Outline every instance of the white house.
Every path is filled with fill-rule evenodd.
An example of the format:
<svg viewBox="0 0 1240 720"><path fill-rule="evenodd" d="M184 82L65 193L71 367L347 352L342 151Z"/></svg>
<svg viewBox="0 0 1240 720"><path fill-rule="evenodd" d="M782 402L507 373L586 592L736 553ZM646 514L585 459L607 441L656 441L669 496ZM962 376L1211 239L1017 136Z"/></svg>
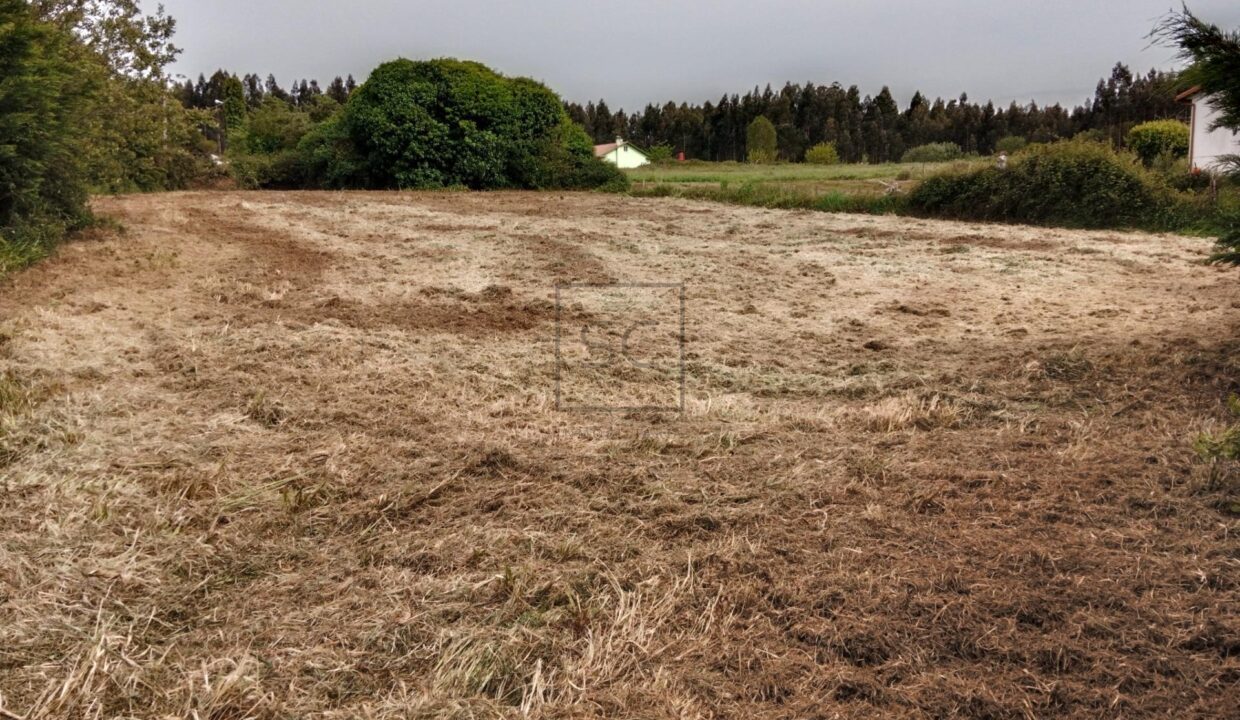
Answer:
<svg viewBox="0 0 1240 720"><path fill-rule="evenodd" d="M618 137L615 143L600 144L594 147L595 156L616 165L622 169L627 169L640 167L649 163L649 158L642 150Z"/></svg>
<svg viewBox="0 0 1240 720"><path fill-rule="evenodd" d="M1201 91L1201 87L1194 87L1177 96L1176 101L1191 103L1192 111L1190 126L1190 166L1195 169L1211 170L1220 164L1222 155L1240 155L1240 135L1225 128L1210 129L1218 119L1219 113L1211 104L1211 96Z"/></svg>

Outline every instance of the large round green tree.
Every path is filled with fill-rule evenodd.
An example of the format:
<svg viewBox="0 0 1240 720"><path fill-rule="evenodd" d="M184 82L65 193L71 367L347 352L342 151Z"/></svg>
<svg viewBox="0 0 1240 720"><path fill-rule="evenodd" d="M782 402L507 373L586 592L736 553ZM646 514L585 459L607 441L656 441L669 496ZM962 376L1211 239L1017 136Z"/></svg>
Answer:
<svg viewBox="0 0 1240 720"><path fill-rule="evenodd" d="M353 142L357 166L350 174L358 184L381 188L426 188L461 186L477 189L513 187L576 187L597 185L618 179L618 171L610 170L593 157L592 149L582 130L570 122L559 98L542 84L525 78L509 79L478 63L448 59L418 62L402 59L380 65L348 101L340 121L343 133Z"/></svg>

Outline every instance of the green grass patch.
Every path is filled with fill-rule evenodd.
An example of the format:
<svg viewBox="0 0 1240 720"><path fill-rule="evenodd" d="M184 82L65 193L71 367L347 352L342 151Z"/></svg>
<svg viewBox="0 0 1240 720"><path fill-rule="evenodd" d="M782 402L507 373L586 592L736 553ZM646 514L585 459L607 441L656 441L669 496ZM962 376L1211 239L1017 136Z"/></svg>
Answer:
<svg viewBox="0 0 1240 720"><path fill-rule="evenodd" d="M1229 218L1239 217L1240 195L1233 187L1225 187L1215 202L1203 188L1179 190L1164 176L1144 168L1135 158L1098 144L1077 141L1032 147L1015 158L1008 170L998 170L990 158L969 158L951 162L830 165L691 162L653 165L626 172L633 183L629 194L639 197L681 197L757 207L876 214L897 214L946 219L1020 223L1062 227L1137 229L1225 237L1217 260L1227 262L1240 257L1234 250L1240 245Z"/></svg>
<svg viewBox="0 0 1240 720"><path fill-rule="evenodd" d="M36 225L25 225L0 229L0 279L8 273L23 268L49 255L56 244L62 240L66 233L65 227L57 223L45 223Z"/></svg>
<svg viewBox="0 0 1240 720"><path fill-rule="evenodd" d="M759 207L876 214L899 213L905 211L906 201L903 193L888 194L886 190L894 184L904 190L920 179L945 171L965 172L985 164L977 161L961 161L945 163L908 163L823 165L778 163L768 164L690 161L691 162L652 165L626 172L632 182L631 194L640 197L680 197Z"/></svg>
<svg viewBox="0 0 1240 720"><path fill-rule="evenodd" d="M635 185L630 194L639 197L678 197L691 199L710 200L739 205L777 209L803 209L830 212L864 213L875 214L899 213L904 209L905 198L900 195L867 194L836 191L817 193L811 190L784 185L771 185L751 182L738 186L729 185L724 187L663 184L642 187Z"/></svg>
<svg viewBox="0 0 1240 720"><path fill-rule="evenodd" d="M963 161L954 163L855 164L824 165L783 163L773 164L759 164L728 162L689 161L682 163L657 164L625 171L637 188L652 183L696 184L701 183L727 184L756 182L791 183L817 183L847 181L891 181L905 174L914 179L955 167L962 169L978 165L978 162Z"/></svg>

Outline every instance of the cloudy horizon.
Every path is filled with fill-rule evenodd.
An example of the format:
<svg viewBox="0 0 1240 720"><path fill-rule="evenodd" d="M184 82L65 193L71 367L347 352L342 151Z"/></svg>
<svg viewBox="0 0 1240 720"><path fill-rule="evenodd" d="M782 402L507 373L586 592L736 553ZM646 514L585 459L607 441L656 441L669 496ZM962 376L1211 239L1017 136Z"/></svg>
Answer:
<svg viewBox="0 0 1240 720"><path fill-rule="evenodd" d="M360 83L378 63L398 57L418 59L450 56L481 61L505 74L535 77L572 102L605 99L612 109L639 110L648 103L717 101L721 96L788 82L853 85L873 96L886 84L903 105L918 90L931 97L954 98L965 92L974 100L1077 104L1092 96L1097 80L1109 74L1115 62L1124 62L1136 73L1176 67L1175 51L1149 41L1150 28L1178 3L1156 0L1025 3L943 0L932 5L911 0L877 0L860 6L847 0L776 0L761 8L734 0L686 0L673 4L636 0L623 9L589 0L546 0L536 8L490 0L360 1L349 6L322 0L163 0L167 11L178 20L177 44L185 50L172 71L193 78L221 68L238 73L274 74L286 88L294 79L313 78L325 84L337 75L353 74ZM1189 7L1204 19L1228 28L1240 26L1240 5L1231 0L1194 0Z"/></svg>

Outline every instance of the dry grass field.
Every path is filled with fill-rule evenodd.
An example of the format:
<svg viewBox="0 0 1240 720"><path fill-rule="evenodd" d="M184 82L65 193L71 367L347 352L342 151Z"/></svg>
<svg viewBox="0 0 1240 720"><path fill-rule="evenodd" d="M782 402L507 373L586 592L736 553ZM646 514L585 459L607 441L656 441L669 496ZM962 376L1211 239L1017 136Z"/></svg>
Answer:
<svg viewBox="0 0 1240 720"><path fill-rule="evenodd" d="M1234 468L1203 465L1191 448L1196 434L1223 427L1227 394L1240 388L1238 272L1201 266L1208 240L768 210L590 194L218 193L100 198L95 208L126 228L62 247L56 257L0 282L0 714L4 718L513 718L1236 717L1240 685L1240 502ZM584 296L556 301L555 285L684 282L684 412L557 410L556 372L596 400L676 402L670 368L585 362L574 328L556 357L557 324L611 326L632 306ZM639 303L663 359L676 345L675 302L662 296Z"/></svg>

